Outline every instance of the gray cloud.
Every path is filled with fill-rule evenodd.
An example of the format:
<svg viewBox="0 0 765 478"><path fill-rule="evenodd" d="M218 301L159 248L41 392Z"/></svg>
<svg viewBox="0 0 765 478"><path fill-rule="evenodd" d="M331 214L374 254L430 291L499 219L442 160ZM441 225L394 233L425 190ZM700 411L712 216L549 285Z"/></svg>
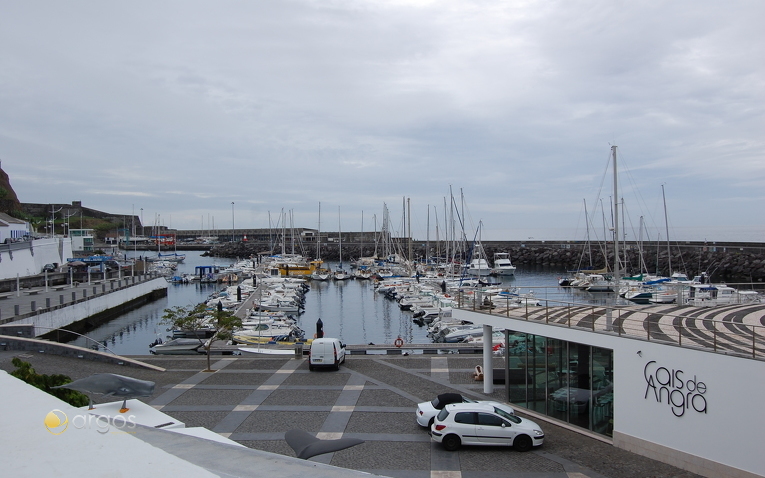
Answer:
<svg viewBox="0 0 765 478"><path fill-rule="evenodd" d="M288 1L256 2L133 2L126 4L33 1L4 3L0 48L0 157L22 202L67 202L81 199L86 206L128 214L143 207L145 217L172 217L174 227L195 228L209 216L230 223L233 200L239 227L267 227L269 211L293 210L297 226L316 227L319 200L331 216L340 208L346 229L370 228L374 214L381 220L383 202L399 218L402 197L410 197L418 237L424 237L428 204L442 210L450 185L457 194L462 188L474 227L483 222L485 238L581 238L581 204L609 203L610 184L604 183L610 144L618 144L625 168L622 190L631 217L654 216L654 231L661 230L661 184L665 185L672 224L680 238L765 240L765 220L751 209L763 195L763 40L760 25L765 9L758 1L710 2L419 2Z"/></svg>

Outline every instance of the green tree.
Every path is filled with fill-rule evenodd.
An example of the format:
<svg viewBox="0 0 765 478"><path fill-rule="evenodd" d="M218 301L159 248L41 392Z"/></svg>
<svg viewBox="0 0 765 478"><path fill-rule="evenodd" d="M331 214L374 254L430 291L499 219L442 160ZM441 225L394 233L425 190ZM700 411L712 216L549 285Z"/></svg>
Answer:
<svg viewBox="0 0 765 478"><path fill-rule="evenodd" d="M229 311L209 308L204 302L194 306L177 306L164 310L163 320L159 323L181 330L190 331L209 330L213 332L206 341L198 333L197 336L206 351L207 359L207 372L212 371L211 367L210 350L212 343L216 340L227 340L232 337L233 331L237 328L242 327L242 320Z"/></svg>
<svg viewBox="0 0 765 478"><path fill-rule="evenodd" d="M11 375L70 404L76 407L81 407L89 404L89 398L85 395L77 391L68 389L53 389L52 387L63 385L72 382L71 378L65 375L59 374L49 375L41 374L37 374L31 364L16 357L12 359L12 363L16 368Z"/></svg>

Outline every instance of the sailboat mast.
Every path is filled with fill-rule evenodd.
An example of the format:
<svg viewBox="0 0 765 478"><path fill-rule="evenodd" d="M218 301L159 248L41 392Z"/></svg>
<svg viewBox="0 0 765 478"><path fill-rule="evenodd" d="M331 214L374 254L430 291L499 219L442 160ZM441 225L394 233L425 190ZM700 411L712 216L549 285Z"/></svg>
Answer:
<svg viewBox="0 0 765 478"><path fill-rule="evenodd" d="M430 248L429 243L429 220L430 214L429 203L427 206L426 231L426 243L425 260L426 266L429 262L429 252Z"/></svg>
<svg viewBox="0 0 765 478"><path fill-rule="evenodd" d="M590 238L589 223L590 223L588 214L587 210L586 199L583 199L584 205L586 224L586 236L588 251L589 261L589 265L592 269L592 254ZM597 203L596 206L597 209Z"/></svg>
<svg viewBox="0 0 765 478"><path fill-rule="evenodd" d="M617 163L616 147L615 145L611 147L613 160L613 178L614 200L614 278L615 284L618 282L620 261L619 260L619 224L618 213L619 209L618 198L618 186Z"/></svg>
<svg viewBox="0 0 765 478"><path fill-rule="evenodd" d="M340 206L338 206L338 227L339 233L338 231L339 241L339 269L342 269L342 234L341 229L340 210Z"/></svg>
<svg viewBox="0 0 765 478"><path fill-rule="evenodd" d="M665 226L667 238L668 263L668 275L670 276L672 275L671 256L669 236L668 223L665 193L664 186L662 183L662 192L664 209L665 221Z"/></svg>
<svg viewBox="0 0 765 478"><path fill-rule="evenodd" d="M408 259L410 262L410 264L414 262L414 259L412 253L412 248L411 225L411 209L410 198L407 198L407 221L408 253Z"/></svg>
<svg viewBox="0 0 765 478"><path fill-rule="evenodd" d="M320 249L320 242L321 234L320 230L321 224L321 204L319 201L318 208L318 226L317 235L316 256L316 260L320 260L321 256Z"/></svg>

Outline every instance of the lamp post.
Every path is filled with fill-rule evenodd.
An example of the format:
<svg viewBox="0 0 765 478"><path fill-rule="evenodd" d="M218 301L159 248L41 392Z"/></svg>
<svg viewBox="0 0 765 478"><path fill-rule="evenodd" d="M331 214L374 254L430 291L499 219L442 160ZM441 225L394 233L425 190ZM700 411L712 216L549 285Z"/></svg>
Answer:
<svg viewBox="0 0 765 478"><path fill-rule="evenodd" d="M54 206L52 204L51 207L51 212L52 212L50 224L51 224L51 237L55 237L55 214L61 211L64 208L59 208L58 210L54 210Z"/></svg>
<svg viewBox="0 0 765 478"><path fill-rule="evenodd" d="M232 201L231 203L232 207L232 239L231 241L233 244L234 240L234 235L235 225L234 218L235 220L234 211L234 204L236 204Z"/></svg>
<svg viewBox="0 0 765 478"><path fill-rule="evenodd" d="M141 236L143 236L145 232L143 218L143 208L140 208L141 214L141 232L142 230Z"/></svg>

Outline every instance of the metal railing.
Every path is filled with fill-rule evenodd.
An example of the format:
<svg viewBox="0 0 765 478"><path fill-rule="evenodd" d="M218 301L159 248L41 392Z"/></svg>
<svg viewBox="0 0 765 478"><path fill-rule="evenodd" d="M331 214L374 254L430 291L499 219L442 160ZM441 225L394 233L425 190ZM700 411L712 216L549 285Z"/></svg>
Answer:
<svg viewBox="0 0 765 478"><path fill-rule="evenodd" d="M632 305L596 305L549 299L537 299L544 305L511 304L509 298L506 305L488 304L474 291L470 293L462 292L457 296L457 305L459 309L524 321L543 322L548 325L580 329L662 343L761 360L765 359L765 326L754 323L751 319L744 323L745 317L749 314L765 316L765 307L760 303L730 304L711 307L683 306L682 313L666 311L669 307L676 310L678 306L654 304L650 306ZM722 320L717 316L726 316Z"/></svg>

